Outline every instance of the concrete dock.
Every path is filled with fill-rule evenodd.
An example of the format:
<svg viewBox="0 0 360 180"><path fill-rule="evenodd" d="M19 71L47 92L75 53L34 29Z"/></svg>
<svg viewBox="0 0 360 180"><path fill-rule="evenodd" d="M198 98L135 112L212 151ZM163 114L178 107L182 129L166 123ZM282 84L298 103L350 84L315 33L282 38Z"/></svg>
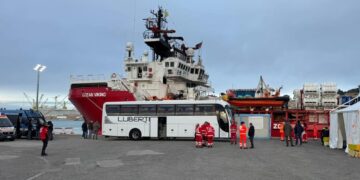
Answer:
<svg viewBox="0 0 360 180"><path fill-rule="evenodd" d="M310 142L301 146L287 147L278 140L255 140L255 149L240 150L237 146L231 145L227 142L215 142L215 148L210 148L195 149L193 141L168 141L148 140L138 141L111 139L85 140L78 136L57 136L54 141L50 141L47 150L48 156L40 157L42 142L35 140L17 140L13 142L0 142L0 180L34 179L45 180L69 179L86 180L95 179L99 180L120 179L262 179L274 179L278 180L285 179L297 180L304 179L310 180L327 179L360 179L360 160L350 157L340 150L332 150L321 146L320 142Z"/></svg>

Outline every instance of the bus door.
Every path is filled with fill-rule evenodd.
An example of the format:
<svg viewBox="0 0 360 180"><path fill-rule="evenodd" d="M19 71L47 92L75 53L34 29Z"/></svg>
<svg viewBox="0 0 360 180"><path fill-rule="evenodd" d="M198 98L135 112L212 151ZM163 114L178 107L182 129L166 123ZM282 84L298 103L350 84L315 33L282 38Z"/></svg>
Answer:
<svg viewBox="0 0 360 180"><path fill-rule="evenodd" d="M161 139L166 138L166 133L167 125L166 127L167 121L166 117L158 117L158 138Z"/></svg>

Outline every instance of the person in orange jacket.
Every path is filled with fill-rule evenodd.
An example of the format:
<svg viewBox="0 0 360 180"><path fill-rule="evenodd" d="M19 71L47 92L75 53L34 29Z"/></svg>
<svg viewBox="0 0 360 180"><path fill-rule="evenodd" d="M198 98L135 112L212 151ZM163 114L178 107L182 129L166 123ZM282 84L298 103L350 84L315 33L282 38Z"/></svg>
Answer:
<svg viewBox="0 0 360 180"><path fill-rule="evenodd" d="M195 138L196 146L197 148L201 148L202 146L202 136L200 126L199 124L196 124L195 131Z"/></svg>
<svg viewBox="0 0 360 180"><path fill-rule="evenodd" d="M207 122L206 131L207 140L208 144L207 142L207 147L213 147L214 143L213 144L214 137L214 133L215 135L214 130L214 129L209 122L208 124Z"/></svg>
<svg viewBox="0 0 360 180"><path fill-rule="evenodd" d="M232 120L232 122L230 128L230 143L232 144L236 144L236 137L237 129L237 125L235 120Z"/></svg>
<svg viewBox="0 0 360 180"><path fill-rule="evenodd" d="M284 141L284 123L279 123L280 139L282 141Z"/></svg>
<svg viewBox="0 0 360 180"><path fill-rule="evenodd" d="M41 154L41 156L45 156L47 155L46 152L45 153L48 143L48 138L49 140L48 131L48 127L47 123L44 123L40 129L40 139L42 140L43 144Z"/></svg>
<svg viewBox="0 0 360 180"><path fill-rule="evenodd" d="M240 149L245 148L243 149L247 149L246 143L247 139L247 134L246 136L247 128L244 122L242 121L239 127L239 135L240 133L239 143Z"/></svg>

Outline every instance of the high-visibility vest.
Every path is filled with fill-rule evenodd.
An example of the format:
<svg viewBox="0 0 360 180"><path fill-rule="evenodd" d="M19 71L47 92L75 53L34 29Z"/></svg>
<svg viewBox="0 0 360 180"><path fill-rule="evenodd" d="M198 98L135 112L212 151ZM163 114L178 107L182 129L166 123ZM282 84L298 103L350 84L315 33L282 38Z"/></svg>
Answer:
<svg viewBox="0 0 360 180"><path fill-rule="evenodd" d="M282 123L280 123L279 126L280 133L284 133L284 127Z"/></svg>
<svg viewBox="0 0 360 180"><path fill-rule="evenodd" d="M206 130L207 128L207 136L214 136L214 128L211 126L207 126Z"/></svg>
<svg viewBox="0 0 360 180"><path fill-rule="evenodd" d="M201 135L200 126L198 127L196 127L195 131L196 135Z"/></svg>
<svg viewBox="0 0 360 180"><path fill-rule="evenodd" d="M247 128L245 124L244 125L240 125L239 127L239 131L240 135L245 135L246 137L246 134Z"/></svg>
<svg viewBox="0 0 360 180"><path fill-rule="evenodd" d="M230 129L231 133L236 134L237 128L236 124L232 124L230 127Z"/></svg>

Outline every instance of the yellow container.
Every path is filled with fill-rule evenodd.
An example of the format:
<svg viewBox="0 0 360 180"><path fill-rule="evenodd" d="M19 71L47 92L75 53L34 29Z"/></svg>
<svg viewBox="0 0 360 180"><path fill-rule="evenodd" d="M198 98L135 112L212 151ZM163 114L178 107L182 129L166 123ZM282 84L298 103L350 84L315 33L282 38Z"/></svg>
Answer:
<svg viewBox="0 0 360 180"><path fill-rule="evenodd" d="M360 151L360 144L350 144L349 143L348 148L354 151Z"/></svg>

